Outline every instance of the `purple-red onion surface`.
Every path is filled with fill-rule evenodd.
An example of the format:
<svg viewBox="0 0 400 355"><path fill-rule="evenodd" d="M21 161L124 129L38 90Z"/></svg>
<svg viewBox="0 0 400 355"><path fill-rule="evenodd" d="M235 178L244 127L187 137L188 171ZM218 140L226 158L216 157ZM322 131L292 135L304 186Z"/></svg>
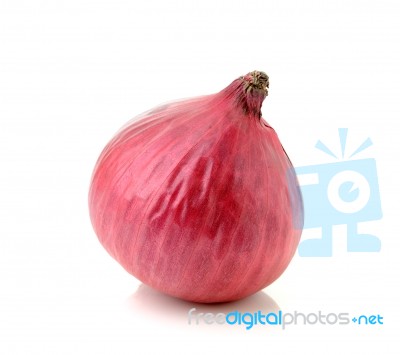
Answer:
<svg viewBox="0 0 400 355"><path fill-rule="evenodd" d="M186 300L207 303L237 300L259 291L277 279L287 267L298 246L303 222L303 207L301 195L292 165L275 132L261 117L261 104L268 94L269 78L264 72L255 71L233 81L227 88L215 94L164 105L147 112L125 126L118 132L101 153L94 170L89 195L90 216L97 236L104 247L126 270L144 283L167 294Z"/></svg>

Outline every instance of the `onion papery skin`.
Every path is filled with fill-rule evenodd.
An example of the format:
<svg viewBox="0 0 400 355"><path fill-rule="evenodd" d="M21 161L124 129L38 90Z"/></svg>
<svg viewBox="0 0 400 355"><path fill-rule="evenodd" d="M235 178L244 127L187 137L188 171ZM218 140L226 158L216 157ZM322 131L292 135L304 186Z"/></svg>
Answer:
<svg viewBox="0 0 400 355"><path fill-rule="evenodd" d="M237 79L219 93L163 105L147 112L125 125L113 138L103 150L94 169L89 192L89 207L92 224L101 244L126 270L144 283L164 293L189 301L207 303L234 301L250 295L266 287L279 277L287 267L297 249L303 223L303 205L300 191L293 167L274 130L261 116L261 104L268 94L269 80L263 72L255 71Z"/></svg>

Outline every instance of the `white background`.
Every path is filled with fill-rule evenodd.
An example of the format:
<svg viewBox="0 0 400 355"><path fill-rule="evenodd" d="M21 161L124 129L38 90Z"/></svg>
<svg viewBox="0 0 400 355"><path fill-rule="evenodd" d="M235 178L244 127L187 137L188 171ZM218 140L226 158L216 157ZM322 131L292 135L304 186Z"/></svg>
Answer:
<svg viewBox="0 0 400 355"><path fill-rule="evenodd" d="M88 354L203 353L399 354L398 330L399 308L399 161L400 9L398 1L182 1L105 1L99 0L37 1L1 0L0 8L0 354ZM92 229L88 215L87 196L91 173L100 151L120 126L137 114L165 101L217 92L239 76L256 69L266 71L270 77L270 94L263 107L264 116L276 130L296 166L334 161L312 147L319 138L337 152L339 148L337 127L349 127L349 145L354 148L369 136L375 144L359 157L374 157L377 162L384 219L363 226L368 232L379 236L382 242L381 253L347 253L345 233L336 233L333 258L302 258L297 255L283 276L263 292L236 304L205 307L197 306L198 310L226 311L233 308L244 311L278 309L286 311L383 314L385 324L372 326L293 326L286 330L269 327L257 327L247 332L243 327L187 325L186 313L193 305L163 296L144 286L123 270L101 247Z"/></svg>

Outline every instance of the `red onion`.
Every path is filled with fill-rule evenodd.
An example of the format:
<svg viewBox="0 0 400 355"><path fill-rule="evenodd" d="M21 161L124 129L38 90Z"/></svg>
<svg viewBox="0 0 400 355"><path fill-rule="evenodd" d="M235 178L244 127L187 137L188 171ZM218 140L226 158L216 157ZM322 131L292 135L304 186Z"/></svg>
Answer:
<svg viewBox="0 0 400 355"><path fill-rule="evenodd" d="M294 254L299 242L303 220L303 207L299 187L291 163L274 130L261 117L261 104L268 94L269 78L264 72L254 71L232 82L227 88L216 94L168 104L147 112L121 129L102 152L95 167L90 187L89 202L92 224L102 245L126 270L144 283L167 294L186 300L205 303L231 301L253 294L276 280L287 267Z"/></svg>

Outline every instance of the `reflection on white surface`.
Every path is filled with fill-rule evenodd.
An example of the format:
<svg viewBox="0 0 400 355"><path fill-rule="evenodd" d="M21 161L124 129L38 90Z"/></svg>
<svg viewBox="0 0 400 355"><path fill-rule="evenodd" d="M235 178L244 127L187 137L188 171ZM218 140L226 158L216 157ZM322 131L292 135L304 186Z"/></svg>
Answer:
<svg viewBox="0 0 400 355"><path fill-rule="evenodd" d="M185 301L163 294L143 284L141 284L138 288L127 300L127 307L137 316L143 317L149 321L160 321L175 325L188 326L188 313L190 309L196 308L196 313L227 313L235 311L244 313L247 312L253 313L261 310L263 313L276 312L280 309L277 303L269 296L265 292L261 291L253 295L241 300L233 302L210 304L204 304ZM201 321L199 325L192 325L196 327L210 327L210 326ZM214 323L211 328L222 326Z"/></svg>

